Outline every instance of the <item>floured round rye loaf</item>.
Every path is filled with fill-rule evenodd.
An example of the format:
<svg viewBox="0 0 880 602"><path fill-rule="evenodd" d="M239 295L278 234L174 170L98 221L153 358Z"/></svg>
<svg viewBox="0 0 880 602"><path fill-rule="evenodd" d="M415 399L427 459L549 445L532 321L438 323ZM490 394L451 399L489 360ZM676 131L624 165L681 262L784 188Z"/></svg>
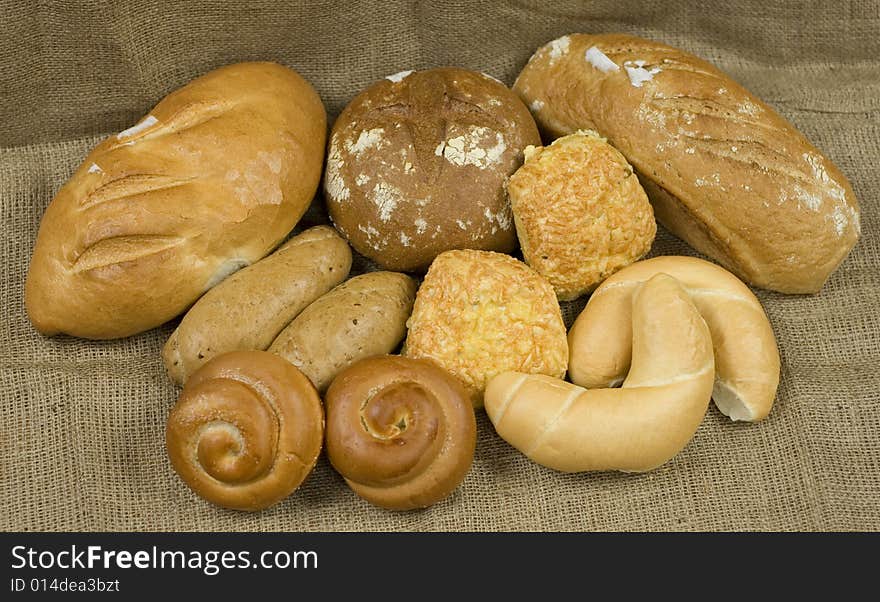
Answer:
<svg viewBox="0 0 880 602"><path fill-rule="evenodd" d="M27 278L25 300L29 317L39 331L48 335L62 333L93 339L121 338L158 326L182 312L204 293L231 273L264 257L286 237L308 207L319 184L326 131L326 113L319 97L309 83L292 70L273 62L232 64L215 70L164 97L137 125L108 138L95 147L49 205L41 222Z"/></svg>
<svg viewBox="0 0 880 602"><path fill-rule="evenodd" d="M528 109L507 87L487 75L455 68L440 68L418 72L402 72L377 82L353 99L336 121L331 134L324 185L329 214L337 228L359 252L389 270L408 271L424 270L439 253L452 249L466 248L511 252L516 243L513 219L504 189L506 179L521 164L523 149L528 145L540 145L540 137Z"/></svg>
<svg viewBox="0 0 880 602"><path fill-rule="evenodd" d="M513 87L532 109L542 130L553 138L582 129L596 130L618 149L635 168L652 202L657 220L689 244L754 285L786 293L816 293L856 243L860 233L859 206L848 180L824 155L778 113L710 63L675 48L633 36L572 34L548 43L531 57Z"/></svg>

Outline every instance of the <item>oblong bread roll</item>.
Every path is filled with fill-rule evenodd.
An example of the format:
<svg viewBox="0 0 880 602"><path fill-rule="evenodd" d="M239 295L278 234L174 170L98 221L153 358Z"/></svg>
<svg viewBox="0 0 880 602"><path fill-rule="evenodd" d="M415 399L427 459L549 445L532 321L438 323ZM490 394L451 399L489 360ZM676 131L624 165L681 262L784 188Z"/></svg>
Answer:
<svg viewBox="0 0 880 602"><path fill-rule="evenodd" d="M665 256L634 263L606 280L592 295L587 305L574 323L568 335L570 353L569 376L572 382L586 388L609 387L621 382L629 370L632 347L631 297L641 284L660 272L671 275L683 285L710 329L715 355L716 378L712 397L721 412L735 421L757 421L766 417L771 410L779 381L780 359L772 327L759 301L747 286L735 276L718 265L697 258L681 256Z"/></svg>
<svg viewBox="0 0 880 602"><path fill-rule="evenodd" d="M182 385L192 373L213 357L233 350L265 350L290 321L311 303L343 281L349 272L353 256L348 245L330 226L317 226L307 230L289 240L271 255L233 274L211 289L188 311L163 348L163 359L169 375L176 384Z"/></svg>
<svg viewBox="0 0 880 602"><path fill-rule="evenodd" d="M709 330L690 298L672 277L660 273L642 285L632 301L633 363L622 388L589 390L552 377L506 372L490 380L485 395L485 409L500 436L537 463L565 472L608 470L639 472L650 470L666 462L683 449L696 431L708 407L714 374L713 355Z"/></svg>
<svg viewBox="0 0 880 602"><path fill-rule="evenodd" d="M325 391L336 375L357 361L369 357L391 353L406 336L406 322L412 311L416 290L416 281L403 273L377 271L354 277L338 286L312 303L281 332L269 348L270 352L280 355L302 371L321 393Z"/></svg>

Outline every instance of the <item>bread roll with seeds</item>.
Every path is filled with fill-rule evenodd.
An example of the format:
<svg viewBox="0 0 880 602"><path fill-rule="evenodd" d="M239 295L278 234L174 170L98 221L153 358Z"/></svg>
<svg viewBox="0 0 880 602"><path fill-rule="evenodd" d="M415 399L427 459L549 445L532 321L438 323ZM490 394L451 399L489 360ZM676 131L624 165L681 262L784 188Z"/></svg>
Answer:
<svg viewBox="0 0 880 602"><path fill-rule="evenodd" d="M488 381L498 373L511 370L560 377L565 374L568 358L566 332L556 295L549 283L525 264L507 255L478 250L456 250L443 253L436 258L427 273L417 294L404 351L407 357L432 359L461 380L466 386L475 407L483 407L483 392Z"/></svg>
<svg viewBox="0 0 880 602"><path fill-rule="evenodd" d="M777 112L711 64L676 48L630 35L614 34L571 34L548 43L533 56L514 83L514 90L532 107L540 127L551 138L583 129L594 129L619 150L635 168L653 204L658 221L702 253L714 259L746 281L757 286L786 293L812 293L818 291L855 244L860 234L859 206L849 182L833 163Z"/></svg>
<svg viewBox="0 0 880 602"><path fill-rule="evenodd" d="M510 178L508 191L518 236L525 261L552 284L560 300L572 300L591 290L615 271L639 259L650 250L656 231L656 225L650 203L631 167L620 153L594 132L580 131L558 139L546 147L526 147L525 162Z"/></svg>
<svg viewBox="0 0 880 602"><path fill-rule="evenodd" d="M357 251L391 271L423 271L438 254L448 249L469 248L511 252L516 242L513 221L504 189L505 180L521 164L524 147L541 144L538 132L529 111L511 91L492 77L454 67L396 74L374 84L353 99L336 120L331 133L324 183L325 196L331 220Z"/></svg>

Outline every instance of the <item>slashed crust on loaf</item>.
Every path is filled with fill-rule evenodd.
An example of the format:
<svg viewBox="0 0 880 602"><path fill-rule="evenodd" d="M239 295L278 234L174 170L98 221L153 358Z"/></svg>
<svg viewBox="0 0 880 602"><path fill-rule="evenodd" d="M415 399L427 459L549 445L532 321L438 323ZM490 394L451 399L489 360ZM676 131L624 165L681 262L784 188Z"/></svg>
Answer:
<svg viewBox="0 0 880 602"><path fill-rule="evenodd" d="M433 359L464 382L476 407L482 407L483 392L489 379L506 370L562 377L567 369L568 351L565 328L555 293L549 283L525 264L507 255L478 250L455 250L443 253L434 260L417 294L404 351L408 357Z"/></svg>
<svg viewBox="0 0 880 602"><path fill-rule="evenodd" d="M526 262L553 285L560 300L572 300L591 290L610 274L640 258L649 251L657 229L650 203L631 167L620 153L594 132L579 132L557 139L550 146L526 149L526 163L509 179L508 190L519 239Z"/></svg>
<svg viewBox="0 0 880 602"><path fill-rule="evenodd" d="M112 338L130 335L158 325L180 313L206 291L236 269L255 262L277 246L292 229L311 201L320 177L326 118L321 100L307 82L291 70L275 63L241 63L214 70L166 96L138 124L106 139L93 150L48 207L37 238L26 287L27 310L36 327L47 335L61 332L88 338Z"/></svg>
<svg viewBox="0 0 880 602"><path fill-rule="evenodd" d="M858 201L844 175L786 120L710 63L666 45L631 36L615 34L599 35L573 34L547 44L533 56L513 87L533 109L540 128L553 137L589 127L607 138L636 169L652 201L658 220L680 237L754 285L784 292L816 292L853 246L860 233Z"/></svg>

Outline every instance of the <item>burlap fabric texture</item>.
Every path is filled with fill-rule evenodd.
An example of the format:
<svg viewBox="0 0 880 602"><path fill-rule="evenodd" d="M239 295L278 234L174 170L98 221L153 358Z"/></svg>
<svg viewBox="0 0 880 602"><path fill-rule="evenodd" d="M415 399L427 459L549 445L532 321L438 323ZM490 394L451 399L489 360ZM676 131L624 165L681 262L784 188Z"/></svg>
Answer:
<svg viewBox="0 0 880 602"><path fill-rule="evenodd" d="M31 3L1 0L0 9L0 234L2 245L0 347L0 529L11 530L880 530L880 86L880 4L873 1L767 3L763 1L705 3L642 1L476 3L346 2L128 2ZM165 94L214 67L242 60L274 60L295 68L315 85L333 118L350 98L375 79L401 70L456 65L492 74L510 84L533 51L549 39L575 32L631 32L675 45L709 59L777 108L844 170L862 204L863 239L818 296L789 296L759 291L778 338L783 360L781 386L772 416L758 425L732 424L712 407L689 447L663 467L646 474L560 474L531 463L496 436L484 414L480 414L478 448L472 471L455 495L426 511L392 514L359 501L323 458L304 486L283 503L256 515L222 510L195 497L172 472L164 450L164 423L177 392L164 373L159 352L173 324L119 342L40 337L26 320L21 292L38 224L47 204L91 147L104 136L131 125ZM661 228L652 254L693 253ZM307 222L325 219L317 203ZM569 324L578 306L566 308Z"/></svg>

